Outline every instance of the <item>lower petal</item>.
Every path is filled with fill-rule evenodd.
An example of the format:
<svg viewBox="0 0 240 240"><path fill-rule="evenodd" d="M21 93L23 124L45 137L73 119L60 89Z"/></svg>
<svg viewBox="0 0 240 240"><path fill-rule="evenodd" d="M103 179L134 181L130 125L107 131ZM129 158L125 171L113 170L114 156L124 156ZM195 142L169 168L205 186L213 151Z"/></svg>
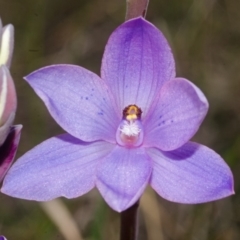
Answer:
<svg viewBox="0 0 240 240"><path fill-rule="evenodd" d="M145 154L145 149L141 148L125 148L117 146L107 157L100 162L97 171L97 181L96 185L103 197L110 206L110 207L119 212L120 212L128 208L136 202L140 197L149 181L149 178L152 171L152 164L150 158Z"/></svg>
<svg viewBox="0 0 240 240"><path fill-rule="evenodd" d="M49 139L34 148L21 157L13 166L5 177L1 191L6 194L15 197L31 200L46 201L62 196L69 198L77 197L91 190L95 185L95 176L96 166L99 160L108 154L112 150L113 145L102 141L90 143L86 143L67 134L65 134Z"/></svg>
<svg viewBox="0 0 240 240"><path fill-rule="evenodd" d="M190 204L207 202L223 198L233 194L233 177L230 169L228 166L220 156L212 150L202 145L193 142L189 142L177 150L167 152L163 152L155 148L148 149L147 152L153 161L153 171L150 183L159 195L170 201L181 203L186 203Z"/></svg>

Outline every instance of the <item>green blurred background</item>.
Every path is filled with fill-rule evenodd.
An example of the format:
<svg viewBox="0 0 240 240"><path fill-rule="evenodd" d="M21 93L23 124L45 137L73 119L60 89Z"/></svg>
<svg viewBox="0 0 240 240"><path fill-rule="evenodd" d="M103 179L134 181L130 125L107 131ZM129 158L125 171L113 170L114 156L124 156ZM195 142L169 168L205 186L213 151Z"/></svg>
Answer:
<svg viewBox="0 0 240 240"><path fill-rule="evenodd" d="M223 156L230 166L233 172L235 180L235 196L207 204L193 205L185 205L168 202L148 189L142 198L139 219L140 230L139 235L139 240L240 240L240 234L240 129L240 12L240 0L150 0L147 19L160 28L167 38L172 48L176 60L177 76L181 76L189 79L201 88L208 98L210 105L209 112L194 140L206 145L212 148ZM99 74L102 54L107 40L112 31L124 21L125 11L125 0L0 0L0 15L4 25L11 23L15 26L15 48L11 70L16 85L18 97L18 108L15 123L23 124L22 136L17 156L18 157L37 144L50 137L63 132L50 116L42 102L22 78L26 75L39 68L50 64L63 63L77 64ZM119 236L119 215L110 209L105 203L97 191L93 190L85 196L72 200L61 199L61 205L54 213L63 225L59 227L57 223L49 218L46 206L35 202L11 198L0 194L0 233L6 236L10 240L79 240L79 237L68 237L62 232L69 230L67 220L61 216L62 211L68 210L72 219L81 233L83 240L117 240ZM51 206L57 206L60 202L53 202Z"/></svg>

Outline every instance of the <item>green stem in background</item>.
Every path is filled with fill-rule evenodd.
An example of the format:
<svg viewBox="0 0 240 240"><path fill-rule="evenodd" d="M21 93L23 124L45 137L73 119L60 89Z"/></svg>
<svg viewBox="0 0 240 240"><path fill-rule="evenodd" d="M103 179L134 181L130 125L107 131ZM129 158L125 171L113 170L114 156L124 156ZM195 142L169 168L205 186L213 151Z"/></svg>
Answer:
<svg viewBox="0 0 240 240"><path fill-rule="evenodd" d="M149 0L126 0L127 6L126 15L125 19L126 21L132 18L141 17L139 16L145 17L146 15L148 4Z"/></svg>
<svg viewBox="0 0 240 240"><path fill-rule="evenodd" d="M126 210L122 212L121 213L121 225L120 236L120 240L135 240L137 239L138 227L138 212L139 202L138 200L135 204Z"/></svg>

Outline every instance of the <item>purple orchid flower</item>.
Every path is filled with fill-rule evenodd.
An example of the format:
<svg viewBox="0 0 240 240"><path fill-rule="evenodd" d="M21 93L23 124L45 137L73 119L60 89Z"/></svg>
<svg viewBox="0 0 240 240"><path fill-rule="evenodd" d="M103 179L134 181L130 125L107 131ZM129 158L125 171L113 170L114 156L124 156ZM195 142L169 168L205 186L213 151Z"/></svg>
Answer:
<svg viewBox="0 0 240 240"><path fill-rule="evenodd" d="M26 79L46 105L50 113L59 125L69 133L48 139L25 154L15 163L6 176L1 191L11 196L30 200L47 201L62 196L69 198L74 198L86 193L96 186L107 203L115 210L120 212L128 208L139 199L147 184L150 184L159 195L168 200L181 203L201 203L216 200L233 194L233 178L230 169L219 155L205 146L192 142L188 142L198 129L208 110L208 103L202 92L194 85L186 79L175 77L175 64L171 50L162 33L151 24L142 18L136 18L123 24L115 30L108 41L102 61L101 78L86 69L71 65L56 65L45 67L30 74Z"/></svg>

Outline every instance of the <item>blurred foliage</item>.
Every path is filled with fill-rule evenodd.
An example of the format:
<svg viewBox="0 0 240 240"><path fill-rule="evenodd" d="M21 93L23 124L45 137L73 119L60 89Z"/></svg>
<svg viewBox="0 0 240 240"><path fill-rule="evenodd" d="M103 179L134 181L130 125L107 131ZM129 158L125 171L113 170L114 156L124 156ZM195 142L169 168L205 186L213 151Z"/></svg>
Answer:
<svg viewBox="0 0 240 240"><path fill-rule="evenodd" d="M240 240L240 173L240 120L240 59L240 0L172 0L168 1L156 0L150 0L147 19L161 29L169 41L175 56L178 76L184 76L192 81L201 88L208 98L210 105L209 113L194 140L213 148L223 156L232 168L234 174L236 195L232 197L211 203L198 205L186 205L171 203L157 196L159 208L151 211L161 212L161 226L156 226L153 221L151 227L157 229L162 229L163 240ZM120 0L0 0L0 15L4 24L11 23L15 26L15 50L11 70L12 75L15 81L18 95L18 110L15 122L24 124L18 156L20 156L35 145L48 138L62 132L60 128L52 119L41 101L22 78L29 73L39 68L50 64L65 63L80 65L99 74L100 70L101 59L107 39L113 30L124 21L125 9L125 1ZM58 240L64 239L54 224L48 218L38 203L11 198L0 194L0 233L6 235L9 240L41 240L45 239ZM108 208L96 190L82 197L70 200L63 200L71 212L81 231L84 239L95 240L113 240L118 239L119 227L119 215ZM152 229L146 229L144 222L145 215L140 213L140 239L144 240L148 239L147 234ZM149 240L161 240L157 237Z"/></svg>

